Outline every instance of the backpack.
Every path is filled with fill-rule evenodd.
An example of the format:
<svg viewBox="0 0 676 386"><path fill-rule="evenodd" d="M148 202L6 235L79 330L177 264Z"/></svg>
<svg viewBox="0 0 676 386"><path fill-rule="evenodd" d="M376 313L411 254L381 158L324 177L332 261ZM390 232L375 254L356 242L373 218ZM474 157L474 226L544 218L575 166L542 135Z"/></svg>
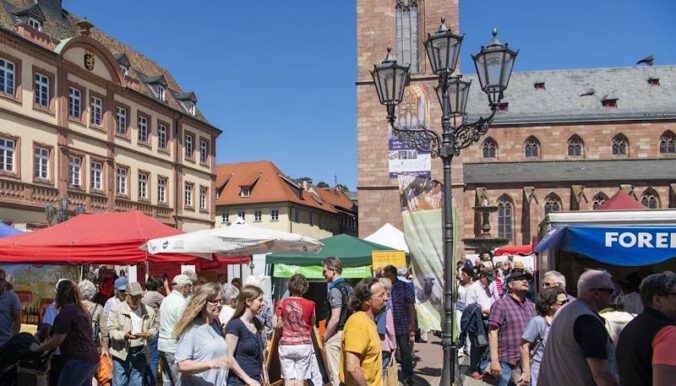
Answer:
<svg viewBox="0 0 676 386"><path fill-rule="evenodd" d="M97 303L94 303L94 307L93 308L90 312L90 317L92 324L92 339L95 343L99 341L99 336L101 331L99 322L95 319L94 315L95 315L98 308L98 307L102 307Z"/></svg>
<svg viewBox="0 0 676 386"><path fill-rule="evenodd" d="M339 283L334 287L339 289L342 295L343 300L343 304L341 307L341 311L339 321L337 328L338 331L342 330L346 322L349 317L353 312L349 307L349 300L352 296L354 291L353 287L346 282L343 281Z"/></svg>

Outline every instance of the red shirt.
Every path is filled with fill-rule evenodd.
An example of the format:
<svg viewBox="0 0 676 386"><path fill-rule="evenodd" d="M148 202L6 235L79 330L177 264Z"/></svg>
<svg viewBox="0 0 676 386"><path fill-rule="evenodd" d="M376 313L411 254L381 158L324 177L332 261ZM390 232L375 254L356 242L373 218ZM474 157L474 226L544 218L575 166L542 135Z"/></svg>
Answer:
<svg viewBox="0 0 676 386"><path fill-rule="evenodd" d="M293 345L312 344L311 334L312 332L312 320L315 310L315 302L302 298L285 298L278 302L275 310L275 314L278 318L281 316L283 323L282 334L279 345Z"/></svg>

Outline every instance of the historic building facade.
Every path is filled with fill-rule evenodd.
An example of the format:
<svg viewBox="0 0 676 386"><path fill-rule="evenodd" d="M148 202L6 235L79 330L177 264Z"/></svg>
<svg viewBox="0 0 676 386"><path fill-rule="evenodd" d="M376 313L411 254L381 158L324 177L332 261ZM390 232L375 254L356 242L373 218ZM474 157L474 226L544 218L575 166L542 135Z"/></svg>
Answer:
<svg viewBox="0 0 676 386"><path fill-rule="evenodd" d="M492 232L517 244L530 243L537 234L537 226L549 211L591 210L621 189L651 208L676 207L676 83L676 66L636 66L613 68L515 72L495 120L487 135L456 158L453 164L453 193L458 211L460 239L475 236L480 230L480 220L471 209L485 199L500 208L491 217ZM384 109L379 103L369 72L375 63L382 61L387 45L391 43L398 59L411 64L412 78L397 112L399 124L440 128L440 110L434 90L423 45L427 33L437 30L440 16L446 16L446 25L458 31L458 1L406 0L379 1L359 0L357 12L358 66L357 95L360 236L368 235L387 222L402 227L396 173L402 170L391 160L398 155L391 145ZM468 106L470 120L489 113L486 98L473 78ZM425 155L417 154L420 162L402 171L431 172L432 177L441 180L441 162L433 159L425 169Z"/></svg>
<svg viewBox="0 0 676 386"><path fill-rule="evenodd" d="M216 171L217 175L216 184L216 226L224 226L235 221L239 218L255 226L300 234L319 239L342 233L357 235L357 206L340 188L319 188L307 182L300 184L284 174L270 161L254 161L239 163L218 165Z"/></svg>
<svg viewBox="0 0 676 386"><path fill-rule="evenodd" d="M214 219L215 143L220 130L210 124L197 108L197 99L194 93L184 91L163 67L63 9L60 0L0 0L0 220L28 230L46 226L45 205L56 205L64 196L69 199L71 210L79 205L87 212L139 210L166 223L187 231L212 227Z"/></svg>

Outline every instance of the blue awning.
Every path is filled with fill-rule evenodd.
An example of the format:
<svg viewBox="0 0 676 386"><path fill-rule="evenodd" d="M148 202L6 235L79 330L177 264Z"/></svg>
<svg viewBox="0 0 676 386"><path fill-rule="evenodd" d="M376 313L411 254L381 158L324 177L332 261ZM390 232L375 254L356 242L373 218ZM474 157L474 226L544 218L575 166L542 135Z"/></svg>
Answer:
<svg viewBox="0 0 676 386"><path fill-rule="evenodd" d="M551 230L536 246L534 250L537 254L551 248L572 252L576 252L598 261L609 264L624 266L637 266L657 264L676 257L676 226L671 225L667 226L576 226L568 225Z"/></svg>

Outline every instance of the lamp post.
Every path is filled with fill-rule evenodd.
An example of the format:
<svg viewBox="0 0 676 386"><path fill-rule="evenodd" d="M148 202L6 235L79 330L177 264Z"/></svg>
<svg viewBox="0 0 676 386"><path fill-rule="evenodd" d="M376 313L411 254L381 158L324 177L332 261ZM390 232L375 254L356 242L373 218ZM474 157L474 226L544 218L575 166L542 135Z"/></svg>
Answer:
<svg viewBox="0 0 676 386"><path fill-rule="evenodd" d="M55 219L57 224L68 220L69 216L69 211L70 201L67 196L62 196L58 201L57 207L49 203L45 207L45 215L49 225L51 226ZM82 204L77 204L73 210L72 210L75 216L82 214L86 212L86 208Z"/></svg>
<svg viewBox="0 0 676 386"><path fill-rule="evenodd" d="M409 83L409 65L399 64L389 51L383 62L375 66L371 73L376 87L380 103L386 106L388 122L396 136L407 146L431 153L432 157L440 157L443 164L444 198L443 221L444 287L443 305L444 315L442 329L443 365L440 385L449 386L454 379L461 383L457 368L457 346L452 335L452 328L454 321L454 310L457 296L453 258L453 232L451 174L451 165L453 157L459 155L461 150L478 141L489 128L508 83L518 51L511 50L507 44L500 43L497 37L497 30L493 29L493 38L489 46L482 46L480 52L472 57L475 64L481 88L488 98L488 102L491 112L487 118L479 117L475 122L466 122L466 107L471 81L464 80L461 75L454 75L462 42L464 35L453 33L445 24L443 17L439 30L433 34L428 34L425 46L433 73L438 76L438 85L435 90L442 108L442 130L440 136L436 131L425 128L403 128L396 125L395 108L402 100L405 86Z"/></svg>

